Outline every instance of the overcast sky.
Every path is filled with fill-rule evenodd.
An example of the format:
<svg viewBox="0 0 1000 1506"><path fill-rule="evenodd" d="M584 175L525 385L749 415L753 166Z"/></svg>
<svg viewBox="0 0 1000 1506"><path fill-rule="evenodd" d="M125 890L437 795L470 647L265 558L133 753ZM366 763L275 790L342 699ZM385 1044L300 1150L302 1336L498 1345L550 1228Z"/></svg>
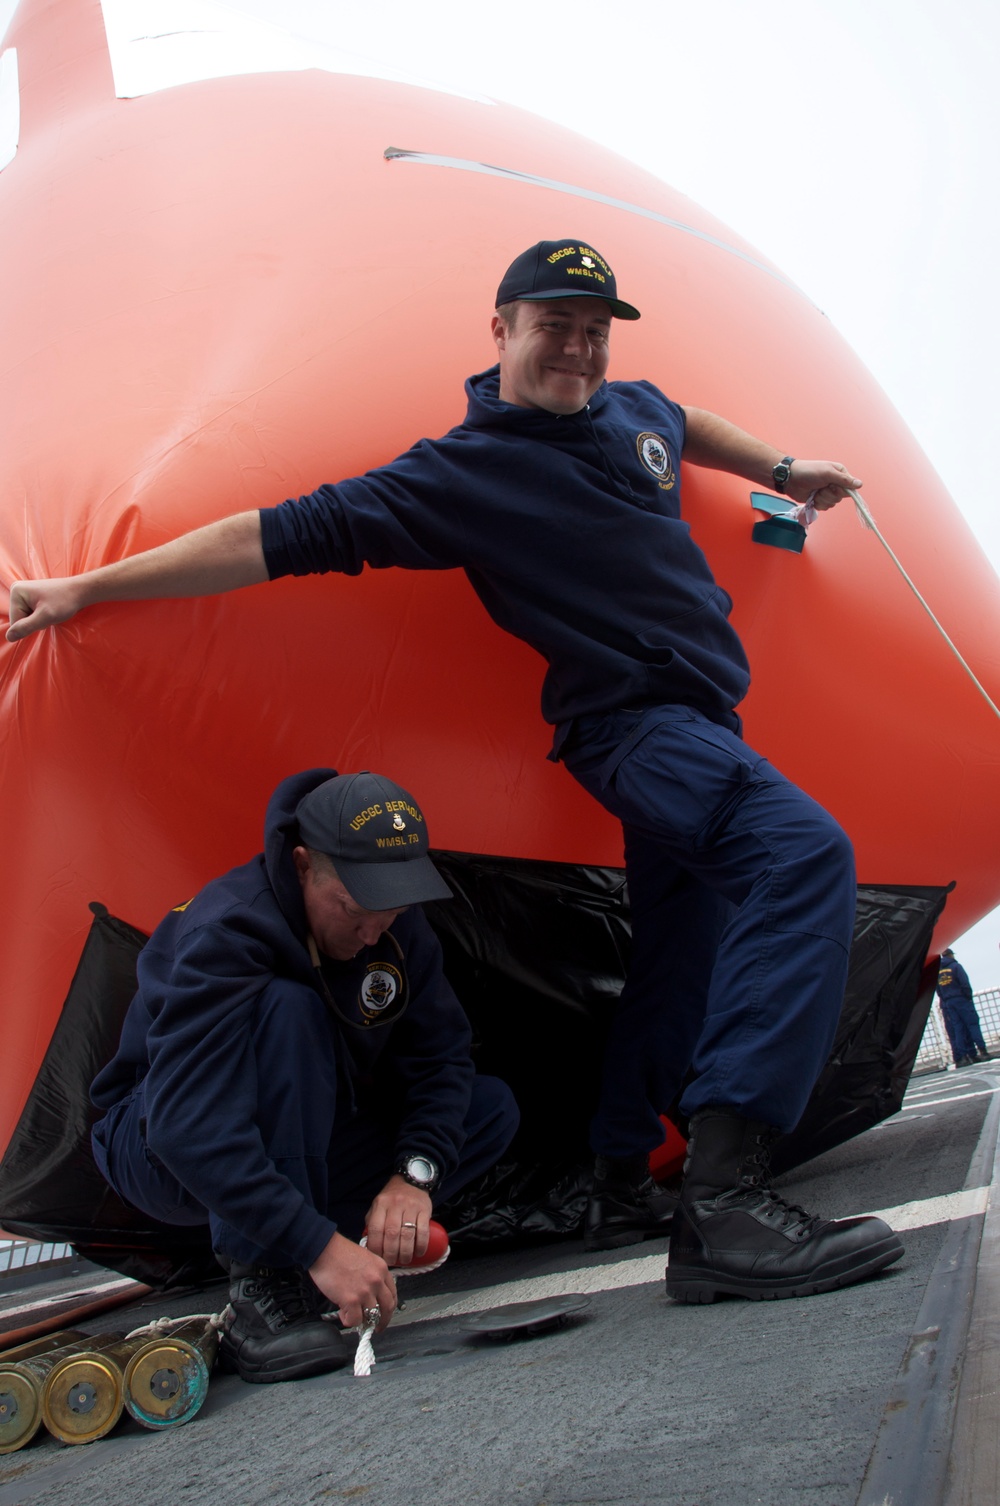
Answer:
<svg viewBox="0 0 1000 1506"><path fill-rule="evenodd" d="M1000 524L992 497L992 442L998 393L995 356L1000 329L995 267L1000 240L996 156L1000 133L1000 7L995 0L624 0L618 2L507 0L501 8L455 0L374 0L366 7L310 0L227 0L227 9L277 22L401 70L518 105L590 136L642 165L716 214L772 258L830 317L890 394L1000 568Z"/></svg>
<svg viewBox="0 0 1000 1506"><path fill-rule="evenodd" d="M829 316L892 398L1000 571L1000 519L992 464L997 426L1000 313L995 266L1000 242L996 157L1000 133L1000 7L995 0L610 0L508 0L496 7L455 0L369 0L365 7L340 0L232 0L210 7L201 0L107 0L107 11L197 17L208 13L268 22L400 73L518 105L588 136L643 166L721 218L779 265ZM978 987L1000 985L1000 912L956 945ZM13 0L0 0L0 28L15 8Z"/></svg>

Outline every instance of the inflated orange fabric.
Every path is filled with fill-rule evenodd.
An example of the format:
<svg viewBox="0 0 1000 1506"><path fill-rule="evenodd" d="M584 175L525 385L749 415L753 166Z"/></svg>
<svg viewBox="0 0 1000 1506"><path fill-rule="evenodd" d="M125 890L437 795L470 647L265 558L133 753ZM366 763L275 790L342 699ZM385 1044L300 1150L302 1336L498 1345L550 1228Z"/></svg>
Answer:
<svg viewBox="0 0 1000 1506"><path fill-rule="evenodd" d="M494 362L488 324L497 280L510 258L534 240L578 234L600 247L643 320L614 329L613 377L649 377L680 401L717 411L795 455L832 455L853 467L886 535L994 699L1000 698L1000 588L991 567L892 406L820 312L747 245L685 198L609 152L522 112L385 82L313 72L218 79L129 100L115 98L99 0L23 0L6 44L17 48L21 85L21 146L1 175L0 581L80 570L153 545L208 520L282 499L388 460L422 434L440 434L464 415L463 377ZM0 1146L5 1144L41 1059L85 936L90 898L146 930L212 876L259 849L264 802L278 778L313 764L380 769L420 795L436 846L559 861L619 863L618 827L544 756L549 737L536 708L543 666L531 651L493 627L461 575L388 572L281 582L218 599L94 608L64 627L0 649L0 776L2 783ZM735 608L755 674L745 713L748 738L836 814L855 839L862 880L903 884L957 882L938 940L948 942L1000 900L996 799L1000 728L848 503L818 522L801 557L752 543L748 484L686 467L686 512ZM512 170L509 177L385 154L390 147Z"/></svg>

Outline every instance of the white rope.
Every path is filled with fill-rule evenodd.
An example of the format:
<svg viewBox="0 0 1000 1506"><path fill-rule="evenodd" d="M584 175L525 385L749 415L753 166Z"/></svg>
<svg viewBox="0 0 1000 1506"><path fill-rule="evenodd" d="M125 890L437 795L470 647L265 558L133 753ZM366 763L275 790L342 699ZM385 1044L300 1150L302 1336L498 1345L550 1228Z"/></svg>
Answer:
<svg viewBox="0 0 1000 1506"><path fill-rule="evenodd" d="M1000 711L959 651L880 531L866 503L856 491L849 489L849 493L854 503L857 515L865 528L873 532L932 621L945 642L995 715L1000 719Z"/></svg>
<svg viewBox="0 0 1000 1506"><path fill-rule="evenodd" d="M810 492L805 502L793 508L788 515L808 529L816 520L818 514L813 504L815 490Z"/></svg>
<svg viewBox="0 0 1000 1506"><path fill-rule="evenodd" d="M368 1377L376 1363L373 1347L372 1339L377 1323L377 1318L358 1328L359 1340L354 1362L354 1377Z"/></svg>
<svg viewBox="0 0 1000 1506"><path fill-rule="evenodd" d="M135 1329L126 1335L127 1340L148 1335L151 1339L168 1336L184 1324L199 1321L210 1327L220 1330L227 1329L232 1317L232 1310L228 1305L219 1314L195 1314L178 1318L162 1317Z"/></svg>
<svg viewBox="0 0 1000 1506"><path fill-rule="evenodd" d="M378 1319L358 1327L359 1340L354 1363L354 1377L368 1377L376 1363L372 1339ZM390 1267L390 1274L394 1276L415 1276L429 1273L441 1267L450 1255L450 1242L436 1261L414 1267ZM365 1233L359 1242L362 1247L367 1248L367 1236ZM336 1314L324 1314L333 1318Z"/></svg>

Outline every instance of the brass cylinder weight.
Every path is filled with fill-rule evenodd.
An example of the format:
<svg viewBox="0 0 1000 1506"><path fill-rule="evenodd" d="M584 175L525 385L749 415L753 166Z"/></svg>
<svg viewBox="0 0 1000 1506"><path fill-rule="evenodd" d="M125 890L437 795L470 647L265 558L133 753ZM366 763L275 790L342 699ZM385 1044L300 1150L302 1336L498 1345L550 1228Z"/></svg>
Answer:
<svg viewBox="0 0 1000 1506"><path fill-rule="evenodd" d="M41 1378L24 1362L41 1356L49 1356L61 1351L67 1346L87 1339L81 1331L65 1330L20 1345L0 1353L0 1454L11 1453L21 1448L33 1438L41 1425Z"/></svg>
<svg viewBox="0 0 1000 1506"><path fill-rule="evenodd" d="M209 1375L218 1351L219 1333L203 1316L181 1322L165 1335L108 1333L91 1336L69 1330L0 1354L0 1452L11 1452L28 1442L43 1421L49 1432L65 1444L82 1444L104 1437L115 1425L125 1408L143 1428L160 1429L189 1421L198 1412L207 1394Z"/></svg>
<svg viewBox="0 0 1000 1506"><path fill-rule="evenodd" d="M118 1333L106 1333L90 1337L55 1355L26 1362L40 1374L42 1388L41 1399L42 1420L51 1434L66 1444L85 1444L105 1436L116 1424L124 1408L123 1377L124 1361L119 1360L120 1347L129 1343Z"/></svg>
<svg viewBox="0 0 1000 1506"><path fill-rule="evenodd" d="M218 1353L219 1337L218 1330L203 1317L188 1319L161 1337L148 1337L130 1358L124 1374L126 1408L137 1423L149 1429L160 1429L190 1421L200 1409L207 1394L210 1372Z"/></svg>

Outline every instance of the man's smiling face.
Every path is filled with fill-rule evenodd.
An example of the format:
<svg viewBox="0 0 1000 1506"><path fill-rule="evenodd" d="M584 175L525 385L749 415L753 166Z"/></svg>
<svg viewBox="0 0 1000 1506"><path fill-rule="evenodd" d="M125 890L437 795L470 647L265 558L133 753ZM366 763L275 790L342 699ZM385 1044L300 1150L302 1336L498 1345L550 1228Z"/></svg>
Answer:
<svg viewBox="0 0 1000 1506"><path fill-rule="evenodd" d="M609 359L610 307L604 300L591 297L573 297L540 302L522 301L517 304L513 329L499 315L493 318L492 327L500 358L500 399L515 405L568 415L583 410L605 377Z"/></svg>

